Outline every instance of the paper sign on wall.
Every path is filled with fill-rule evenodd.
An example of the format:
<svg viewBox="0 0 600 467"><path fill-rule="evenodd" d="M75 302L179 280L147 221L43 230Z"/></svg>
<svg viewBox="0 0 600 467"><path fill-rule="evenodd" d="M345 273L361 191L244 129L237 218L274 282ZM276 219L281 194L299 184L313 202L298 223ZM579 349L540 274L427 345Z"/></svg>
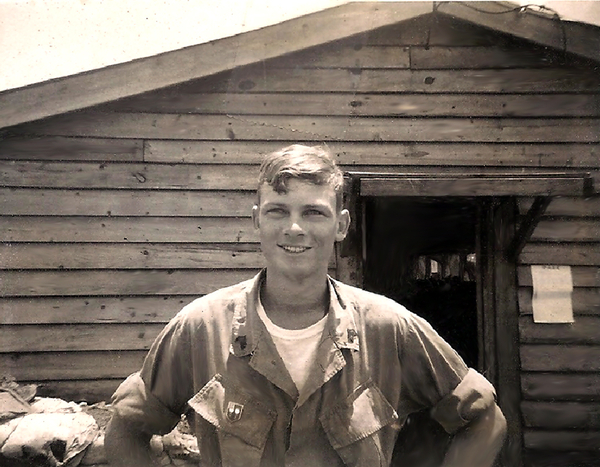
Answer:
<svg viewBox="0 0 600 467"><path fill-rule="evenodd" d="M531 270L533 286L533 297L532 301L534 322L539 323L570 323L574 321L572 303L572 294L573 286L571 270L571 266L532 265Z"/></svg>

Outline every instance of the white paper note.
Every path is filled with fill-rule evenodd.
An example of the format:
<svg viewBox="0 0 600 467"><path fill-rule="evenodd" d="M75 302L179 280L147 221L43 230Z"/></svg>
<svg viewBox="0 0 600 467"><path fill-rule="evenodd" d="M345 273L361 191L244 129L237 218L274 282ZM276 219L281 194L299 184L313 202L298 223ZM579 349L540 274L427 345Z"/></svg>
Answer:
<svg viewBox="0 0 600 467"><path fill-rule="evenodd" d="M572 303L572 294L573 286L571 270L570 266L531 265L531 270L533 286L533 297L532 301L534 322L539 323L570 323L574 321Z"/></svg>

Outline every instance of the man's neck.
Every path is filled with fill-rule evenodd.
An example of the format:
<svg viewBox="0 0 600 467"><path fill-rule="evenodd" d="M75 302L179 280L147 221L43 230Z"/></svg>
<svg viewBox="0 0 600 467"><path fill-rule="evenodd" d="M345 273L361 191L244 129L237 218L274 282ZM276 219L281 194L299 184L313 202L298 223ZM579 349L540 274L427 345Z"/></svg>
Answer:
<svg viewBox="0 0 600 467"><path fill-rule="evenodd" d="M273 323L281 327L289 329L302 329L315 323L325 315L329 307L329 298L327 278L326 274L321 277L312 277L303 281L290 281L282 277L273 277L269 275L267 270L267 275L261 291L261 300L266 313Z"/></svg>

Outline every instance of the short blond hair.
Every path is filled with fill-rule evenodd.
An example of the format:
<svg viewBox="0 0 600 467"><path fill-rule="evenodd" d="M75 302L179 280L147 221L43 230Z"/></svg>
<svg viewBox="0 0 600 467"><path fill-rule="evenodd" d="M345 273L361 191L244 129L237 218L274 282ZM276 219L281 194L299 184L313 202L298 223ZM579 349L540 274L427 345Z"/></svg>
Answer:
<svg viewBox="0 0 600 467"><path fill-rule="evenodd" d="M338 211L342 209L343 199L344 177L342 172L337 165L328 149L321 146L307 146L295 144L269 154L264 159L260 168L258 180L258 193L260 193L260 188L264 183L270 186L278 193L287 193L288 189L287 182L291 179L303 180L316 185L330 185L336 193L336 203Z"/></svg>

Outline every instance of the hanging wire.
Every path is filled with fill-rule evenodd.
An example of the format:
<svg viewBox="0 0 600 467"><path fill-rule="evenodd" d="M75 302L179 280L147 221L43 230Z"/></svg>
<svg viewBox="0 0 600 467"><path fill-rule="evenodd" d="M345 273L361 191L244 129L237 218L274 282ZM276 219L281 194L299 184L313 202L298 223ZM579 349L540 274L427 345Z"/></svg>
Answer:
<svg viewBox="0 0 600 467"><path fill-rule="evenodd" d="M476 7L474 5L461 2L456 2L460 5L483 14L494 15L501 15L516 12L522 13L532 9L536 9L540 11L548 12L552 14L552 18L559 25L561 32L562 51L566 57L567 49L567 34L565 24L557 11L544 5L530 4L523 5L498 11L491 11ZM434 2L433 8L434 14L441 5L451 3L448 1L444 1L440 2Z"/></svg>

